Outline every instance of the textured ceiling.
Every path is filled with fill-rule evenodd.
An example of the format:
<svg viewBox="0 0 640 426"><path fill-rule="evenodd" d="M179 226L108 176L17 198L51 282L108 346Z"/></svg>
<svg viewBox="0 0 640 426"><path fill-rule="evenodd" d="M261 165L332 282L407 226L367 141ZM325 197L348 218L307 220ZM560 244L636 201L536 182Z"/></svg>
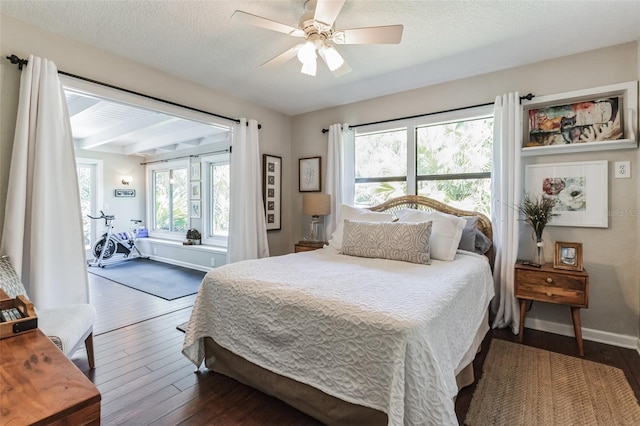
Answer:
<svg viewBox="0 0 640 426"><path fill-rule="evenodd" d="M301 74L297 59L273 69L259 68L261 64L297 44L300 39L233 21L230 16L237 9L294 26L304 10L304 0L194 1L10 1L1 0L0 12L58 34L86 43L246 100L292 115L516 66L565 55L640 39L640 1L473 1L347 0L335 23L337 29L396 24L404 25L403 39L400 45L339 45L339 50L354 71L339 78L334 77L323 64L319 64L316 78Z"/></svg>

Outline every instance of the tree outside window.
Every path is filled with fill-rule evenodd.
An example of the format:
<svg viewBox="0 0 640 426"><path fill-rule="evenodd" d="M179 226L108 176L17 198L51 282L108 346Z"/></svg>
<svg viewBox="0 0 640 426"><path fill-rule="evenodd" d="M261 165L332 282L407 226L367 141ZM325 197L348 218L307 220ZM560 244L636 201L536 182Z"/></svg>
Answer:
<svg viewBox="0 0 640 426"><path fill-rule="evenodd" d="M398 128L398 122L394 123L395 129L355 135L355 206L373 206L393 198L410 193L426 196L465 210L475 210L489 215L491 204L490 199L493 117L486 115L479 118L475 117L431 124L413 124Z"/></svg>

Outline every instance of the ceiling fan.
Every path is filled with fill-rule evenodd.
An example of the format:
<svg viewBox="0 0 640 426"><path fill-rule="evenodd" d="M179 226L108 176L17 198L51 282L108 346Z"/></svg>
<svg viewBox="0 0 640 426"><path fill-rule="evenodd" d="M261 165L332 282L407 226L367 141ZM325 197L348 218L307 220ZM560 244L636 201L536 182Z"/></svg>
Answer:
<svg viewBox="0 0 640 426"><path fill-rule="evenodd" d="M238 10L232 15L232 19L267 29L276 31L300 38L305 38L304 42L300 43L260 66L278 66L297 56L303 65L301 72L315 77L317 66L316 60L319 55L336 77L346 74L352 70L330 42L337 44L398 44L402 39L403 25L380 26L338 30L334 29L334 23L346 0L307 0L304 5L306 11L301 17L297 28L275 21Z"/></svg>

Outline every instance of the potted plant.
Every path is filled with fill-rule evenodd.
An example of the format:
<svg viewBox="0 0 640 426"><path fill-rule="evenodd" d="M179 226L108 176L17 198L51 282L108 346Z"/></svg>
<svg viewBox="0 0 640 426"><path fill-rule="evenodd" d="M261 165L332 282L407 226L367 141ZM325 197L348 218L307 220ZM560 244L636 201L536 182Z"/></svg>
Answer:
<svg viewBox="0 0 640 426"><path fill-rule="evenodd" d="M200 233L197 229L193 228L187 231L186 236L188 245L200 245L201 241L201 235Z"/></svg>

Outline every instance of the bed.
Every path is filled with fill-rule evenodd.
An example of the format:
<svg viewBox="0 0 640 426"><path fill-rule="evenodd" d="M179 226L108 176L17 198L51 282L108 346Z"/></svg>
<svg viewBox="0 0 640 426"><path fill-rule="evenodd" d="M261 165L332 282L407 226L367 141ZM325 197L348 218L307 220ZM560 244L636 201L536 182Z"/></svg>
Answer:
<svg viewBox="0 0 640 426"><path fill-rule="evenodd" d="M459 232L463 221L464 233L490 241L492 236L490 220L482 214L456 209L425 197L406 195L365 211L343 206L340 223L328 247L319 250L235 263L211 270L203 279L186 333L182 352L198 367L204 362L207 368L224 374L280 399L327 424L383 424L396 425L457 424L454 401L459 388L473 381L472 362L488 329L488 305L494 294L491 272L492 250L482 246L483 254L458 248L465 236L454 235L456 247L445 254L452 259L440 260L444 252L438 250L452 243L442 233L444 220ZM430 256L407 259L396 251L380 254L381 231L410 237L399 239L403 248L423 244L424 227L428 227L427 251Z"/></svg>

